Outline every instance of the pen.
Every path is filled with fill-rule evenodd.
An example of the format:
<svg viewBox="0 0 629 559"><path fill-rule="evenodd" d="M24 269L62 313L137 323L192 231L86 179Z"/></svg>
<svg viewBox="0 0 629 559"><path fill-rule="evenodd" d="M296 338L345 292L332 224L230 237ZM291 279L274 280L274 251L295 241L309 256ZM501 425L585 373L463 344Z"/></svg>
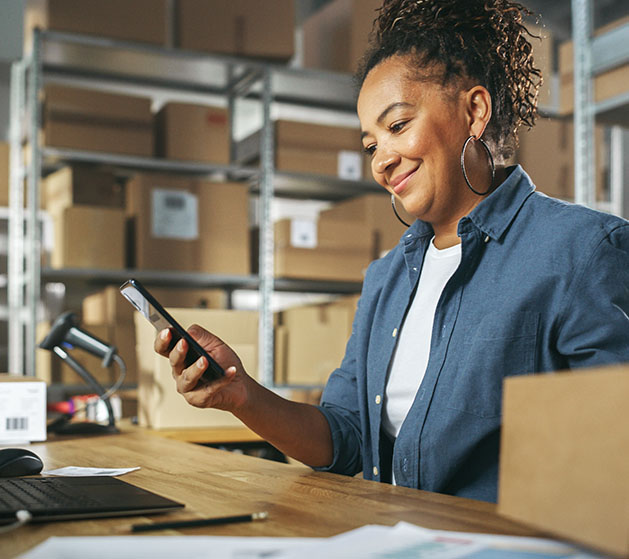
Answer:
<svg viewBox="0 0 629 559"><path fill-rule="evenodd" d="M225 524L241 522L248 522L258 520L265 520L268 516L268 512L259 512L250 514L231 516L199 519L184 521L180 521L146 524L140 524L132 525L131 532L139 532L160 530L186 528Z"/></svg>

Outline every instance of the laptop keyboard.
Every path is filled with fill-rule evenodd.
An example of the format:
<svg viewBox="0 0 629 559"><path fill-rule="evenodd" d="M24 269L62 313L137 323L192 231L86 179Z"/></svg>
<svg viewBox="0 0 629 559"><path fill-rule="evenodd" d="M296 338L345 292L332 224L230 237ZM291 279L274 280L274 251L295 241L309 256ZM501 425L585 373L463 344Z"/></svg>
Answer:
<svg viewBox="0 0 629 559"><path fill-rule="evenodd" d="M79 496L70 492L61 479L57 478L36 478L32 479L22 478L18 479L8 479L0 481L0 511L15 511L21 509L32 511L44 509L65 509L99 505L96 500L84 495Z"/></svg>

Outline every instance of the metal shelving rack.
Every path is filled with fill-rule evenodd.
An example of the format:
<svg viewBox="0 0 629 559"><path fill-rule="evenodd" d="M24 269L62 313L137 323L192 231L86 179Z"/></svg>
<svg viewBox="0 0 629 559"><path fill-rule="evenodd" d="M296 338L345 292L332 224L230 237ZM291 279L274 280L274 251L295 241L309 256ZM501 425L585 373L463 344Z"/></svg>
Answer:
<svg viewBox="0 0 629 559"><path fill-rule="evenodd" d="M575 202L629 217L629 200L625 200L623 181L623 160L627 142L626 135L619 123L629 126L629 91L602 102L595 103L593 93L593 77L605 71L629 62L629 23L624 24L600 36L593 37L593 6L591 0L571 0L574 55L574 80L575 100L574 107L575 159ZM612 125L610 140L610 203L604 204L596 202L594 170L595 166L594 123L597 118Z"/></svg>
<svg viewBox="0 0 629 559"><path fill-rule="evenodd" d="M273 229L271 221L271 202L275 195L299 198L339 199L379 189L375 183L352 181L295 173L277 172L274 168L274 132L271 120L271 108L278 103L349 112L354 112L354 91L350 76L337 73L294 69L224 56L217 56L57 32L35 30L31 55L14 65L12 72L11 111L11 204L9 280L10 319L9 330L9 370L35 375L35 335L42 282L55 281L95 285L119 283L132 275L152 285L187 285L197 287L222 287L228 289L257 289L260 293L260 377L265 384L273 385L273 318L270 299L274 291L294 291L352 293L359 291L360 283L285 280L273 278ZM139 270L95 270L75 269L55 270L41 267L41 232L38 218L40 177L44 168L50 169L73 161L107 165L123 174L138 171L152 171L203 176L219 176L231 180L249 181L260 200L260 270L258 275L245 277ZM237 164L217 165L44 147L39 144L42 84L49 81L71 82L78 79L105 82L119 89L140 87L153 91L221 96L227 99L229 109L234 109L239 98L254 99L262 104L263 125L260 137L260 166L255 168ZM28 169L22 162L22 147L25 141L32 147ZM232 156L237 151L232 139Z"/></svg>

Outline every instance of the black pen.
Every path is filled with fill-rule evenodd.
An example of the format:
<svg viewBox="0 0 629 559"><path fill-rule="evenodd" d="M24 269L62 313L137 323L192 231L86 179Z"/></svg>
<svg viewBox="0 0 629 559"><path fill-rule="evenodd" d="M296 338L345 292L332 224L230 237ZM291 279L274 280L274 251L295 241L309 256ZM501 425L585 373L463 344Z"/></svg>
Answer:
<svg viewBox="0 0 629 559"><path fill-rule="evenodd" d="M268 512L259 512L250 514L222 517L199 519L184 521L180 521L146 524L140 524L132 525L131 532L139 532L161 530L186 528L225 524L243 522L247 522L266 519L268 516Z"/></svg>

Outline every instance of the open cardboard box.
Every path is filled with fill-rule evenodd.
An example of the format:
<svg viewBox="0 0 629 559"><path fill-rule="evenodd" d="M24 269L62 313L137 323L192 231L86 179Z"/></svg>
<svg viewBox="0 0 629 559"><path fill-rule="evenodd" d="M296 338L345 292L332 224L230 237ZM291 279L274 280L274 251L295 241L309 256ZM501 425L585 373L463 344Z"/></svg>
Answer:
<svg viewBox="0 0 629 559"><path fill-rule="evenodd" d="M629 364L592 369L508 378L504 382L503 422L500 462L499 509L500 513L544 531L617 556L629 556Z"/></svg>

